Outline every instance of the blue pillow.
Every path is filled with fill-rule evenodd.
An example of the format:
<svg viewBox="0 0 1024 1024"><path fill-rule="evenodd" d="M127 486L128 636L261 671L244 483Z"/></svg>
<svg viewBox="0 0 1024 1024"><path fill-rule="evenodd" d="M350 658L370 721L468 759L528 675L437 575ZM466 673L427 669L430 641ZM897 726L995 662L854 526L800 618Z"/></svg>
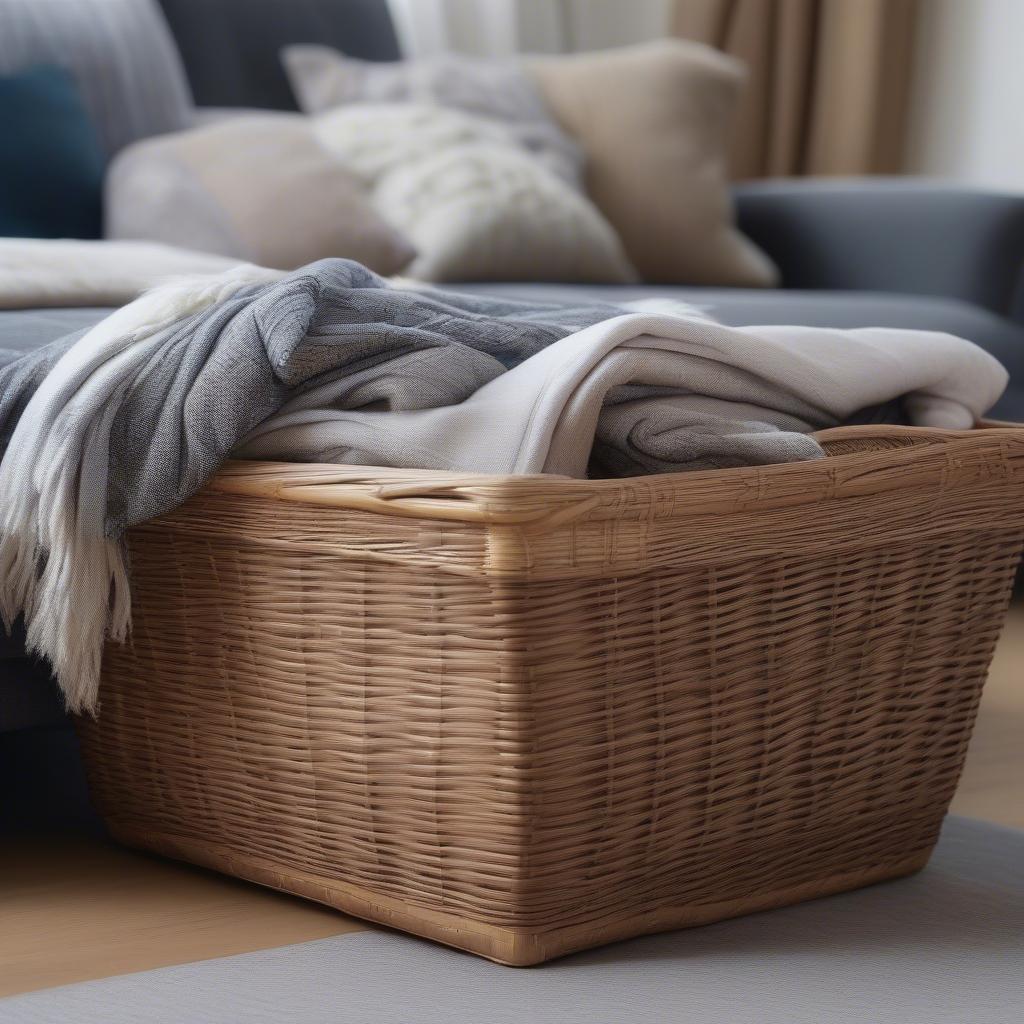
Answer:
<svg viewBox="0 0 1024 1024"><path fill-rule="evenodd" d="M0 236L98 238L101 234L101 201L105 159L96 132L81 101L72 75L57 66L39 65L12 76L0 77L0 123L3 127L3 139L0 148Z"/></svg>

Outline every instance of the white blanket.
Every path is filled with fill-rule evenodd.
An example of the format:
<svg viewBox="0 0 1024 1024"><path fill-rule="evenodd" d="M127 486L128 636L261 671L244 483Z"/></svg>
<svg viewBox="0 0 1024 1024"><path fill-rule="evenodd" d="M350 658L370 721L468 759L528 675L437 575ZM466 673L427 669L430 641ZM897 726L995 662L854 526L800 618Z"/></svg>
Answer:
<svg viewBox="0 0 1024 1024"><path fill-rule="evenodd" d="M225 271L236 265L239 260L146 242L0 238L0 309L17 309L65 306L120 306L130 302L143 292L169 279L185 274L213 274Z"/></svg>
<svg viewBox="0 0 1024 1024"><path fill-rule="evenodd" d="M681 452L712 440L721 454L723 430L753 438L763 447L779 440L780 461L792 461L792 431L808 432L846 419L859 410L903 396L905 413L915 425L968 430L997 400L1007 384L1007 372L994 358L973 344L943 333L879 328L848 330L786 326L727 327L699 316L636 312L607 319L556 342L480 388L462 403L441 408L388 412L318 407L315 395L302 395L251 432L236 451L243 458L352 463L510 474L549 473L585 477L596 437L630 457L626 449L651 427L662 447L675 449L669 462L677 468L690 462L706 469L708 453L697 449L689 459ZM610 392L630 384L625 401L609 401ZM751 429L765 423L787 433L783 436ZM808 437L805 458L820 456L820 450ZM656 448L647 444L640 454L656 457ZM771 461L763 450L753 462Z"/></svg>

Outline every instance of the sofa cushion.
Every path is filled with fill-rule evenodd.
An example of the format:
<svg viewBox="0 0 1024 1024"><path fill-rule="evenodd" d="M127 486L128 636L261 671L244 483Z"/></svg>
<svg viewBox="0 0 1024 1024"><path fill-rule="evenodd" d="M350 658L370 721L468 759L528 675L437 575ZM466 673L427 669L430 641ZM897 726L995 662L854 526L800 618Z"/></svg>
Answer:
<svg viewBox="0 0 1024 1024"><path fill-rule="evenodd" d="M294 91L304 112L318 115L336 107L358 103L412 103L451 108L501 122L523 148L533 153L551 170L575 186L580 188L585 155L580 146L556 125L537 89L514 60L498 60L453 53L438 54L411 60L383 62L359 61L326 46L288 46L281 55Z"/></svg>
<svg viewBox="0 0 1024 1024"><path fill-rule="evenodd" d="M774 284L777 272L767 256L735 228L727 175L729 131L744 76L741 66L720 52L685 40L666 40L601 52L531 58L527 62L553 115L583 148L587 159L585 177L587 192L618 233L628 255L644 280L671 284L761 286Z"/></svg>
<svg viewBox="0 0 1024 1024"><path fill-rule="evenodd" d="M92 239L100 236L102 187L105 161L97 133L82 103L73 77L61 67L40 65L11 76L0 76L0 119L4 137L0 146L0 235L42 238L69 237Z"/></svg>
<svg viewBox="0 0 1024 1024"><path fill-rule="evenodd" d="M21 729L47 726L61 722L65 716L63 702L57 685L44 665L27 657L6 657L0 654L0 733ZM3 637L8 644L13 642L9 638ZM0 636L4 632L0 626Z"/></svg>
<svg viewBox="0 0 1024 1024"><path fill-rule="evenodd" d="M375 208L408 238L418 253L404 273L423 281L478 280L576 281L621 283L638 280L615 233L593 203L523 149L510 129L497 121L450 108L415 103L367 104L343 105L313 118L317 138L341 161L367 181Z"/></svg>
<svg viewBox="0 0 1024 1024"><path fill-rule="evenodd" d="M61 66L72 74L109 156L134 139L186 127L191 119L192 102L178 53L155 0L4 0L0 5L0 73L14 73L39 63Z"/></svg>

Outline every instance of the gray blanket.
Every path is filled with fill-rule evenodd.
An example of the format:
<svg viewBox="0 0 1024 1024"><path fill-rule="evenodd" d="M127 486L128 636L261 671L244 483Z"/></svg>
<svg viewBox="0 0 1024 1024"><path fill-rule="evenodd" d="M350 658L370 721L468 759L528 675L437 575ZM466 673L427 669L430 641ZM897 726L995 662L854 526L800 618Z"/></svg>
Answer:
<svg viewBox="0 0 1024 1024"><path fill-rule="evenodd" d="M107 495L107 535L118 536L127 528L178 506L211 476L241 439L283 406L303 399L330 408L396 411L432 408L460 403L481 386L558 339L622 312L620 307L597 303L577 307L394 287L359 264L339 259L318 262L277 282L245 286L225 301L179 321L166 331L121 398L110 429ZM30 353L0 350L0 457L31 396L60 358L87 333L82 329Z"/></svg>

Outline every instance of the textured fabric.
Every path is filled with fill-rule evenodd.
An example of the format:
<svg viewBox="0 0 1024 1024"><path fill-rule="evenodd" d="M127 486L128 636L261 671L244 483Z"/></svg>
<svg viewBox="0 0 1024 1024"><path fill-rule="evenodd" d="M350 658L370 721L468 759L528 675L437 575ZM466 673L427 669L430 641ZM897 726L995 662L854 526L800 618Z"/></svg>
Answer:
<svg viewBox="0 0 1024 1024"><path fill-rule="evenodd" d="M913 46L917 0L673 0L672 29L676 35L712 45L741 60L748 69L749 84L740 101L733 145L733 173L739 177L895 173L903 169L911 64L908 55Z"/></svg>
<svg viewBox="0 0 1024 1024"><path fill-rule="evenodd" d="M520 145L536 155L547 167L571 183L579 187L583 161L582 149L553 121L536 87L516 62L481 59L451 54L401 62L376 63L354 60L324 46L295 46L284 49L282 57L294 90L304 111L314 115L342 105L357 103L411 103L452 108L502 122Z"/></svg>
<svg viewBox="0 0 1024 1024"><path fill-rule="evenodd" d="M251 266L155 289L79 338L59 341L0 370L0 436L17 420L0 467L0 611L8 624L25 612L30 648L49 657L73 709L94 707L104 634L121 641L129 628L130 600L119 536L127 527L174 507L203 484L227 455L502 473L585 474L591 454L601 470L621 473L786 462L823 455L806 431L840 422L863 408L899 398L911 423L965 429L997 399L1007 380L1001 365L977 347L947 335L877 330L834 332L797 327L732 329L664 305L629 314L616 307L525 306L498 299L399 289L351 261L326 260L284 277Z"/></svg>
<svg viewBox="0 0 1024 1024"><path fill-rule="evenodd" d="M340 48L350 56L379 61L395 61L401 56L385 0L159 0L181 51L196 103L202 106L251 107L294 111L298 108L280 60L281 49L291 43L317 43Z"/></svg>
<svg viewBox="0 0 1024 1024"><path fill-rule="evenodd" d="M767 286L775 281L775 270L765 255L739 233L734 226L726 175L726 147L743 73L736 62L706 47L673 39L593 54L534 58L525 65L536 78L547 104L564 128L582 145L587 155L586 191L622 238L626 252L644 280L659 283L747 286Z"/></svg>
<svg viewBox="0 0 1024 1024"><path fill-rule="evenodd" d="M7 1024L182 1024L280 1024L479 1024L681 1024L692 1021L709 1024L1010 1024L1018 1019L1024 992L1024 832L950 817L929 866L914 877L698 928L632 940L528 969L506 968L420 940L387 932L356 932L307 943L39 991L0 1001L0 1018Z"/></svg>
<svg viewBox="0 0 1024 1024"><path fill-rule="evenodd" d="M11 73L41 62L64 67L73 75L109 156L134 139L187 127L191 116L191 99L178 55L155 0L4 0L0 5L0 73Z"/></svg>
<svg viewBox="0 0 1024 1024"><path fill-rule="evenodd" d="M0 236L97 238L100 233L104 157L94 128L81 102L73 78L59 67L39 66L17 75L0 78Z"/></svg>
<svg viewBox="0 0 1024 1024"><path fill-rule="evenodd" d="M418 254L405 271L411 277L429 281L468 280L559 280L621 283L635 280L636 276L613 229L592 204L518 145L513 135L501 123L454 110L411 104L352 104L316 117L315 132L324 145L370 184L376 209L410 240Z"/></svg>
<svg viewBox="0 0 1024 1024"><path fill-rule="evenodd" d="M402 409L385 415L353 409L342 412L329 392L295 399L245 437L236 452L250 459L289 459L506 474L552 473L583 478L591 456L599 470L619 475L781 463L821 457L822 451L806 433L845 422L861 410L900 397L910 423L965 430L1000 397L1007 374L993 358L971 344L947 335L874 329L835 331L797 327L728 328L694 315L660 311L660 305L604 319L535 353L449 408Z"/></svg>
<svg viewBox="0 0 1024 1024"><path fill-rule="evenodd" d="M106 236L117 239L146 239L237 258L264 266L289 270L331 255L352 258L383 274L393 274L407 265L414 255L413 247L372 208L359 181L318 143L306 117L283 114L235 117L214 125L138 142L121 153L112 165L106 186Z"/></svg>

